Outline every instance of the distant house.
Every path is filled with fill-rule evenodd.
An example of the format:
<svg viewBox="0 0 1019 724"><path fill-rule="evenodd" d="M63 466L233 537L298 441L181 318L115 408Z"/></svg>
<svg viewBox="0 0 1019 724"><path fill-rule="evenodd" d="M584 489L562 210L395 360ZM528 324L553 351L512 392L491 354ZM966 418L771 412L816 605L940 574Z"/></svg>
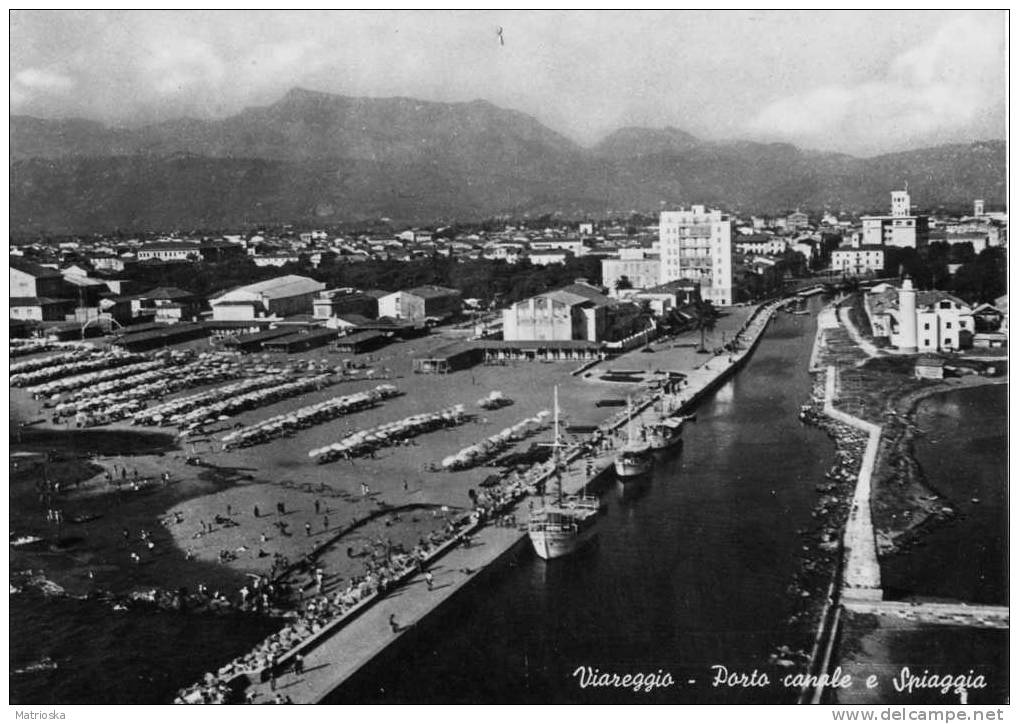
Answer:
<svg viewBox="0 0 1019 724"><path fill-rule="evenodd" d="M553 264L564 264L569 257L573 256L570 252L558 250L549 250L545 251L533 250L527 253L526 258L534 265L545 266Z"/></svg>
<svg viewBox="0 0 1019 724"><path fill-rule="evenodd" d="M201 299L191 292L174 287L160 287L136 296L141 302L142 310L153 310L155 315L155 321L163 323L175 323L194 320L198 318L201 307Z"/></svg>
<svg viewBox="0 0 1019 724"><path fill-rule="evenodd" d="M786 228L794 230L810 226L809 218L807 214L798 211L790 214L786 217Z"/></svg>
<svg viewBox="0 0 1019 724"><path fill-rule="evenodd" d="M55 299L43 297L10 297L10 319L38 321L64 321L68 315L73 315L75 304L74 300L62 299Z"/></svg>
<svg viewBox="0 0 1019 724"><path fill-rule="evenodd" d="M179 262L202 261L201 245L193 242L154 242L142 246L137 253L137 260L142 261Z"/></svg>
<svg viewBox="0 0 1019 724"><path fill-rule="evenodd" d="M784 238L762 233L754 233L740 236L733 240L733 244L737 251L744 254L764 254L777 255L782 253L787 248L787 240Z"/></svg>
<svg viewBox="0 0 1019 724"><path fill-rule="evenodd" d="M378 314L396 319L415 321L424 321L428 319L443 320L460 314L462 307L462 296L459 290L432 285L428 285L392 293L380 298L378 304Z"/></svg>
<svg viewBox="0 0 1019 724"><path fill-rule="evenodd" d="M653 312L659 316L663 316L672 309L679 308L701 301L699 282L688 280L676 280L663 284L654 286L632 294L628 298L636 302L648 302Z"/></svg>
<svg viewBox="0 0 1019 724"><path fill-rule="evenodd" d="M327 290L320 293L313 303L314 311L314 318L324 320L332 317L349 314L361 315L367 318L375 318L379 316L379 297L371 294L349 290Z"/></svg>
<svg viewBox="0 0 1019 724"><path fill-rule="evenodd" d="M619 259L603 258L601 262L603 283L611 290L615 290L624 276L634 289L645 289L659 285L661 262L658 254L645 254L643 250L636 250L640 253L621 255Z"/></svg>
<svg viewBox="0 0 1019 724"><path fill-rule="evenodd" d="M858 247L840 247L832 252L832 269L837 272L841 272L844 276L850 276L861 277L883 271L885 264L885 250L883 246L877 245L862 245Z"/></svg>
<svg viewBox="0 0 1019 724"><path fill-rule="evenodd" d="M228 290L209 300L213 313L213 319L217 321L238 320L250 320L272 316L282 317L297 314L311 314L313 310L313 301L316 295L325 288L325 284L306 277L295 275L287 275Z"/></svg>
<svg viewBox="0 0 1019 724"><path fill-rule="evenodd" d="M281 252L269 254L252 256L251 259L257 267L266 267L268 266L281 267L289 263L298 263L300 259L299 255L295 253Z"/></svg>
<svg viewBox="0 0 1019 724"><path fill-rule="evenodd" d="M63 275L55 269L42 266L18 256L11 256L9 264L10 276L9 296L13 298L22 298L35 297L57 299L68 296Z"/></svg>
<svg viewBox="0 0 1019 724"><path fill-rule="evenodd" d="M226 261L232 259L243 258L246 254L246 250L241 244L221 239L203 240L199 246L199 250L202 260L212 262Z"/></svg>

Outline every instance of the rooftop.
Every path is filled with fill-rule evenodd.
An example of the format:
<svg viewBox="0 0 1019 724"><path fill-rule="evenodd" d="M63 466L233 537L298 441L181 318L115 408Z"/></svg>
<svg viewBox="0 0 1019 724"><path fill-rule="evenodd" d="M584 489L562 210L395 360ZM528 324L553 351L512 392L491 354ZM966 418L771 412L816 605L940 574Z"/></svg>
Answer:
<svg viewBox="0 0 1019 724"><path fill-rule="evenodd" d="M62 274L58 270L43 266L33 262L24 259L18 256L10 256L10 268L30 275L37 278L62 278Z"/></svg>

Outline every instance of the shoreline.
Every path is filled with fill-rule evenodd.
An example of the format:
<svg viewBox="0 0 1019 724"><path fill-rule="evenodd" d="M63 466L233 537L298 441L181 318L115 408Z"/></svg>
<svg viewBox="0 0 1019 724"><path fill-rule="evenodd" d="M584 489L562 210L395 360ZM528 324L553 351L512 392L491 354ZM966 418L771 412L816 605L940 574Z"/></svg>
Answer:
<svg viewBox="0 0 1019 724"><path fill-rule="evenodd" d="M911 518L906 524L892 527L875 525L875 536L877 541L879 558L884 559L906 552L930 531L954 518L958 501L954 501L933 486L915 456L915 443L920 434L916 425L920 403L929 397L969 389L1008 384L1008 378L974 377L959 378L956 384L943 382L938 385L911 391L893 401L897 414L894 422L886 423L884 427L894 426L889 444L882 454L901 459L904 469L893 470L890 478L885 469L878 479L876 495L895 489L891 484L901 475L910 490L900 492L897 502L907 495L911 495Z"/></svg>

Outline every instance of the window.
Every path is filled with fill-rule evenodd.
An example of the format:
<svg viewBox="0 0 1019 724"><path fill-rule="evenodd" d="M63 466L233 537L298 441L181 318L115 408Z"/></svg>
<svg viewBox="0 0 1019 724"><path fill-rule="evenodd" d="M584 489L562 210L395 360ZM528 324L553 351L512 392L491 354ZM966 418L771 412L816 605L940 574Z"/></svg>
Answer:
<svg viewBox="0 0 1019 724"><path fill-rule="evenodd" d="M930 346L930 340L928 339L924 339L923 343L925 347L928 346Z"/></svg>
<svg viewBox="0 0 1019 724"><path fill-rule="evenodd" d="M927 331L930 329L930 324L928 323L924 323L924 330Z"/></svg>
<svg viewBox="0 0 1019 724"><path fill-rule="evenodd" d="M948 338L945 338L944 342L944 346L948 346L949 347L953 345L952 339Z"/></svg>
<svg viewBox="0 0 1019 724"><path fill-rule="evenodd" d="M946 322L946 329L951 329L952 327L952 322Z"/></svg>

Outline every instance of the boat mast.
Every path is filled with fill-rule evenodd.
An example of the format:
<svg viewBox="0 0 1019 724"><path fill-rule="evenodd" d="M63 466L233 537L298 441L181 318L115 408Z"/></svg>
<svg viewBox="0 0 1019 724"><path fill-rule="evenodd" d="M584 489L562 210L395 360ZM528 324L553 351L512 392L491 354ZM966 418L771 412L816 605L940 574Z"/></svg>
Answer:
<svg viewBox="0 0 1019 724"><path fill-rule="evenodd" d="M559 467L559 448L560 444L559 421L558 391L558 387L554 386L554 428L553 451L553 471L556 479L557 487L556 502L561 504L562 498L562 485Z"/></svg>
<svg viewBox="0 0 1019 724"><path fill-rule="evenodd" d="M627 411L628 447L633 447L633 426L632 424L633 420L631 399L628 395L627 402Z"/></svg>

